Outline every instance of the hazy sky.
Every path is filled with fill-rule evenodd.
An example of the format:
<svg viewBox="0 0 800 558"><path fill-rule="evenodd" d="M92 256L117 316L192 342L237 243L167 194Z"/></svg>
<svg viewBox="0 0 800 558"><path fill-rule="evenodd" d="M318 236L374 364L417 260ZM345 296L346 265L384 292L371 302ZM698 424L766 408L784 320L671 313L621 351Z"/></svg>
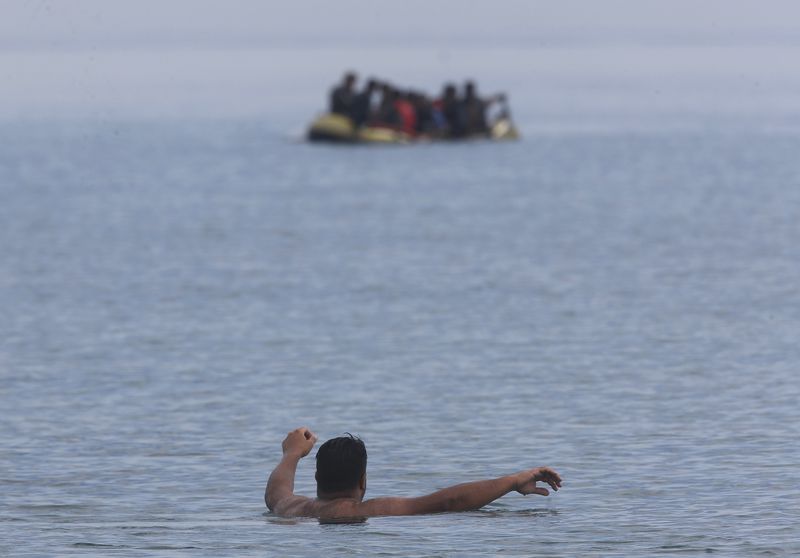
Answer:
<svg viewBox="0 0 800 558"><path fill-rule="evenodd" d="M1 0L0 36L6 44L22 41L46 46L64 41L95 43L134 42L138 44L202 41L223 43L227 41L255 40L293 44L309 40L357 42L361 39L410 40L444 42L469 38L484 43L514 39L530 39L532 34L547 37L591 35L613 31L646 34L677 33L698 38L724 40L732 35L788 38L797 30L800 17L800 3L792 0L681 0L659 1L637 0L504 0L478 1L456 0L405 0L401 2L384 2L377 0L304 0L296 2L251 0L140 0L131 3L102 0Z"/></svg>
<svg viewBox="0 0 800 558"><path fill-rule="evenodd" d="M446 80L480 79L485 89L505 89L513 97L516 114L538 121L548 115L723 111L729 113L770 110L795 114L800 96L800 2L787 0L744 1L704 0L582 0L528 1L407 0L392 3L375 0L302 0L297 2L245 0L139 0L135 2L100 0L0 0L0 117L87 116L91 117L254 116L285 122L303 121L324 106L325 90L347 68L435 91Z"/></svg>

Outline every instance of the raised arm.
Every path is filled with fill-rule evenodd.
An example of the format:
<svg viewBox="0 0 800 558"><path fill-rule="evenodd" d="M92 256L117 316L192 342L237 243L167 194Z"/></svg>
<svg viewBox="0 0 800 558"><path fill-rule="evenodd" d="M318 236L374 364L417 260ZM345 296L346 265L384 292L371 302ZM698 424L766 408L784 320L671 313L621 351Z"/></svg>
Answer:
<svg viewBox="0 0 800 558"><path fill-rule="evenodd" d="M493 479L465 483L446 488L425 496L414 498L378 498L364 502L361 506L364 516L389 515L409 515L429 513L475 510L495 500L512 491L525 495L531 494L548 495L549 491L545 488L536 486L538 481L545 482L556 492L561 486L561 477L553 470L546 467L540 467Z"/></svg>
<svg viewBox="0 0 800 558"><path fill-rule="evenodd" d="M317 440L316 436L307 427L301 427L289 433L282 443L283 456L280 462L270 474L265 491L265 502L270 511L278 511L282 508L292 504L294 499L302 498L294 496L294 480L298 462L310 452Z"/></svg>

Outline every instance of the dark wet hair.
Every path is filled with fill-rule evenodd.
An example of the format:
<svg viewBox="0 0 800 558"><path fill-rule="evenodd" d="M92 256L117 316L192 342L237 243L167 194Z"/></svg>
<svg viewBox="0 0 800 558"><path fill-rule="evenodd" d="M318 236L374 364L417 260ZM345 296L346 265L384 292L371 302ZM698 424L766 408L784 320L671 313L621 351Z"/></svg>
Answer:
<svg viewBox="0 0 800 558"><path fill-rule="evenodd" d="M330 439L320 446L316 455L316 475L319 492L336 492L356 488L366 471L367 461L367 454L364 442L359 438L346 432L344 436Z"/></svg>

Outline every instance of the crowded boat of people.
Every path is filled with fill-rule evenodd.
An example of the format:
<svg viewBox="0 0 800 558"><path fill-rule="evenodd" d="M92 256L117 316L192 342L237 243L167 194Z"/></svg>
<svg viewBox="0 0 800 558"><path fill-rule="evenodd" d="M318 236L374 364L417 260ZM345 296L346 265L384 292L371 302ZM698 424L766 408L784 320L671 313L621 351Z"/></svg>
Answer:
<svg viewBox="0 0 800 558"><path fill-rule="evenodd" d="M483 139L518 139L518 133L511 120L507 97L502 93L481 98L474 81L466 81L461 90L453 83L446 83L438 98L416 89L401 89L388 82L372 78L368 79L361 88L357 88L357 75L349 71L343 77L342 81L331 90L329 98L329 112L316 119L309 128L308 137L311 141L362 143L408 143L413 141Z"/></svg>

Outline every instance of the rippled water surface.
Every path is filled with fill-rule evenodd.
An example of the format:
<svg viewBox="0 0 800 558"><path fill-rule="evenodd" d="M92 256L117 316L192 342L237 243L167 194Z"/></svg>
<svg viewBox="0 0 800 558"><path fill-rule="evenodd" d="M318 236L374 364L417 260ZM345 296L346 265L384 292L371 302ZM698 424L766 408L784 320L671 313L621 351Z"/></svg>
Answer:
<svg viewBox="0 0 800 558"><path fill-rule="evenodd" d="M522 142L383 148L334 148L295 143L258 121L209 123L3 124L0 152L0 429L0 555L324 556L461 556L465 555L610 556L694 555L786 556L800 554L800 381L796 378L800 349L800 135L736 129L686 132L529 133ZM307 424L325 438L349 431L363 436L369 451L369 495L416 495L455 483L549 463L564 475L564 489L548 498L510 495L477 512L406 518L377 518L356 526L278 519L263 508L263 487L286 431ZM313 463L309 458L298 469L297 491L313 495Z"/></svg>

